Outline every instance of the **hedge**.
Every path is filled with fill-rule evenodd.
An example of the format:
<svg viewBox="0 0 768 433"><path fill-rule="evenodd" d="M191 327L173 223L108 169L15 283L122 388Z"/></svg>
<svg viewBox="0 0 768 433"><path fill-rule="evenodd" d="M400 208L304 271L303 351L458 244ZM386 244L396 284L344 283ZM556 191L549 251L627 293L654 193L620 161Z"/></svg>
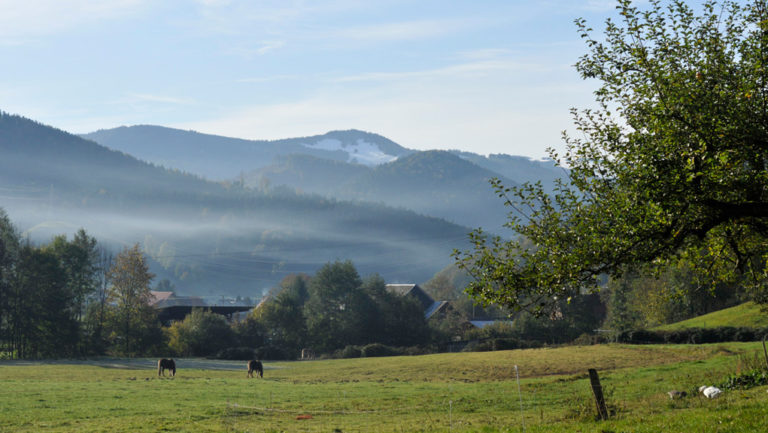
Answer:
<svg viewBox="0 0 768 433"><path fill-rule="evenodd" d="M616 334L613 340L620 343L635 344L695 344L729 342L741 342L758 341L768 334L768 328L724 327L718 327L716 328L690 328L668 331L657 331L641 329L624 331Z"/></svg>

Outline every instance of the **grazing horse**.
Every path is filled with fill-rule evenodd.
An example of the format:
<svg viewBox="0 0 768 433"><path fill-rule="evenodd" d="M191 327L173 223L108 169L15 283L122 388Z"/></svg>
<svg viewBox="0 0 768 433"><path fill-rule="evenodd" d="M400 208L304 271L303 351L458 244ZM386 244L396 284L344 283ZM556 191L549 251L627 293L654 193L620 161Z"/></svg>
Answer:
<svg viewBox="0 0 768 433"><path fill-rule="evenodd" d="M263 379L263 366L260 360L252 360L248 362L248 372L247 377L252 378L253 378L253 372L256 371L261 379L262 377Z"/></svg>
<svg viewBox="0 0 768 433"><path fill-rule="evenodd" d="M170 372L171 376L175 376L176 372L176 367L174 359L159 359L158 362L158 376L164 376L165 371L167 368Z"/></svg>
<svg viewBox="0 0 768 433"><path fill-rule="evenodd" d="M308 348L304 348L301 352L301 360L310 360L315 359L315 354L313 350Z"/></svg>

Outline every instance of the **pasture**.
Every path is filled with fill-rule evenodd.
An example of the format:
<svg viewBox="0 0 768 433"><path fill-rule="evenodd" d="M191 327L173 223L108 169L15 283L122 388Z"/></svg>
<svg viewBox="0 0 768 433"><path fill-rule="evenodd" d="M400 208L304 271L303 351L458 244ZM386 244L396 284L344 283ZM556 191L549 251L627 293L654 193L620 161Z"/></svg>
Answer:
<svg viewBox="0 0 768 433"><path fill-rule="evenodd" d="M759 328L768 327L768 314L765 314L761 306L752 302L747 302L742 304L703 315L686 320L670 324L659 326L653 329L660 330L677 330L687 328L710 328L727 326L736 327L740 327Z"/></svg>
<svg viewBox="0 0 768 433"><path fill-rule="evenodd" d="M264 379L246 379L246 362L177 359L177 377L157 378L156 359L38 362L0 361L0 431L26 432L119 431L256 432L665 432L712 431L745 432L768 431L768 386L726 392L721 399L709 400L694 395L672 402L665 393L673 388L690 392L702 384L717 384L742 367L743 355L763 351L759 343L728 343L708 345L650 346L609 345L402 357L264 363ZM594 420L595 412L586 368L596 368L600 373L612 419L601 422ZM515 376L515 364L520 373L520 393Z"/></svg>

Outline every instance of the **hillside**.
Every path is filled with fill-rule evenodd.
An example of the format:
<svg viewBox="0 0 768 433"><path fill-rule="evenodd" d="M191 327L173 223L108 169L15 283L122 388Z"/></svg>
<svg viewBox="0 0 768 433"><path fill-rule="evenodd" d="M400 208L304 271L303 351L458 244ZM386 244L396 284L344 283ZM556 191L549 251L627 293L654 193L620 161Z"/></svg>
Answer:
<svg viewBox="0 0 768 433"><path fill-rule="evenodd" d="M486 156L478 155L470 152L456 151L451 151L456 155L490 171L497 173L499 177L504 177L519 183L541 181L545 189L551 190L554 186L557 179L567 180L567 170L554 165L553 161L549 160L537 161L525 157L502 154L493 154Z"/></svg>
<svg viewBox="0 0 768 433"><path fill-rule="evenodd" d="M660 326L653 329L662 330L675 330L687 328L703 328L728 327L744 327L757 328L768 327L768 314L762 310L760 306L752 302L748 302L736 306L717 311L693 318L671 324Z"/></svg>
<svg viewBox="0 0 768 433"><path fill-rule="evenodd" d="M139 241L154 260L153 272L175 283L180 294L257 296L288 274L300 272L311 273L329 261L351 259L362 275L380 273L388 282L422 282L451 262L450 254L453 249L464 247L469 229L440 219L422 216L410 211L372 204L347 202L294 192L283 187L258 191L232 184L210 182L198 177L149 164L81 138L18 116L1 114L0 122L0 204L15 222L37 241L46 241L55 234L72 232L81 227L116 249Z"/></svg>
<svg viewBox="0 0 768 433"><path fill-rule="evenodd" d="M246 184L255 187L262 185L285 185L295 189L340 199L384 203L388 205L410 209L422 214L439 217L461 225L473 227L481 226L487 229L499 229L506 220L506 211L487 181L500 175L446 151L423 151L401 157L394 161L373 167L349 164L298 155L283 158L275 164L245 176ZM513 181L503 178L507 185L516 185Z"/></svg>
<svg viewBox="0 0 768 433"><path fill-rule="evenodd" d="M219 136L150 125L139 125L98 131L81 135L87 139L92 140L109 148L125 152L142 160L196 174L215 180L232 180L241 173L250 172L270 164L277 158L295 154L307 155L337 161L368 165L380 164L412 152L379 135L356 130L330 132L322 135L269 141L265 140L248 140Z"/></svg>

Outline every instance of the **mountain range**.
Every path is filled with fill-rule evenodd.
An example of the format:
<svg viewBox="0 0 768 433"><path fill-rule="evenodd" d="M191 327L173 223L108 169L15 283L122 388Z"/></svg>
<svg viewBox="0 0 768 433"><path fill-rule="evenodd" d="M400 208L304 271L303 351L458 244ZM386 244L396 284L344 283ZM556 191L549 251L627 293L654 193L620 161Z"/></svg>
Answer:
<svg viewBox="0 0 768 433"><path fill-rule="evenodd" d="M463 151L418 151L407 149L380 135L357 130L335 131L316 136L268 141L244 140L156 126L139 125L99 131L81 136L110 148L130 154L146 161L213 179L241 182L251 188L287 187L299 193L310 193L340 200L364 201L409 209L425 215L435 216L468 227L481 227L489 231L500 231L506 219L506 210L488 183L489 178L498 177L508 186L539 181L550 190L557 179L564 179L567 173L549 161L536 161L524 157L496 154L486 156Z"/></svg>
<svg viewBox="0 0 768 433"><path fill-rule="evenodd" d="M504 155L485 156L455 151L411 151L381 136L356 130L331 132L319 136L269 141L242 140L154 126L121 127L77 136L25 118L0 112L0 205L34 241L44 242L57 233L71 233L81 227L115 249L139 242L152 260L152 269L159 279L169 279L183 295L239 295L257 297L289 273L312 273L329 261L351 259L362 275L378 273L389 282L424 282L451 262L450 253L455 248L466 248L469 227L500 227L506 212L486 181L491 177L501 177L508 185L536 179L549 184L564 173L548 162Z"/></svg>
<svg viewBox="0 0 768 433"><path fill-rule="evenodd" d="M138 125L97 131L81 135L81 137L129 154L145 161L203 176L212 180L230 180L241 174L258 169L270 164L276 157L295 154L308 155L328 160L368 165L376 165L391 161L413 152L404 148L380 135L353 130L347 131L335 131L318 136L269 141L246 140L150 125Z"/></svg>

